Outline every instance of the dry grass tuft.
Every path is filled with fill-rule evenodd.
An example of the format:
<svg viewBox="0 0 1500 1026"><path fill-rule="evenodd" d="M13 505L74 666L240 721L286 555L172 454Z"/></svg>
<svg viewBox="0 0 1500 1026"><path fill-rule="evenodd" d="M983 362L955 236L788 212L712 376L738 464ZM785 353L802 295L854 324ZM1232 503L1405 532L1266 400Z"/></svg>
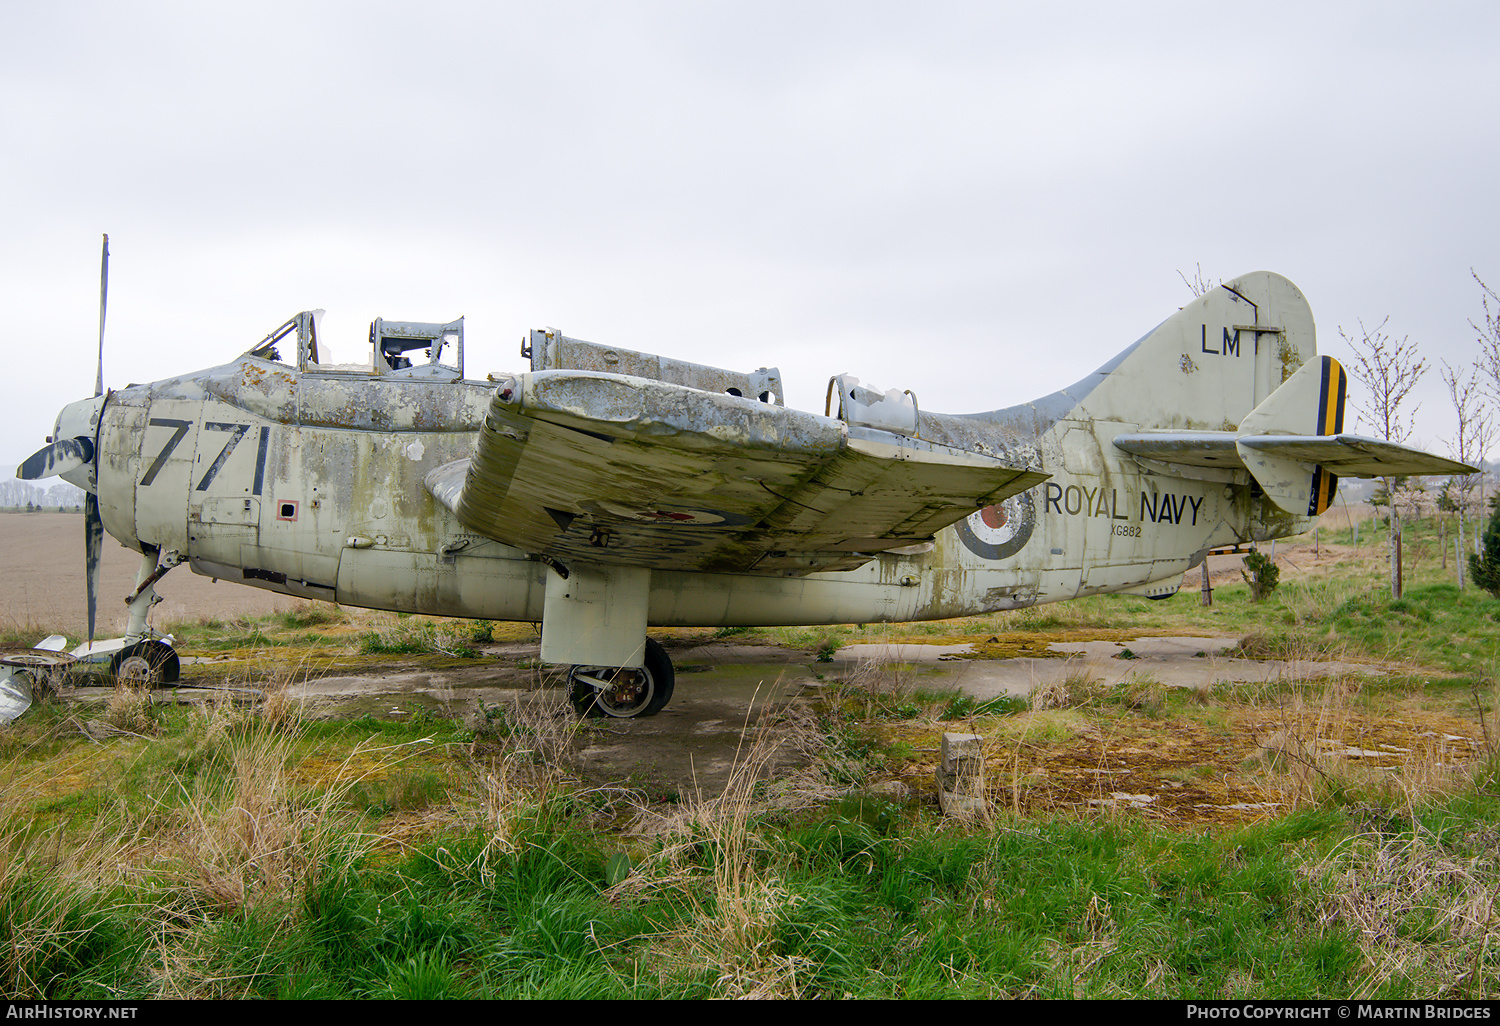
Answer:
<svg viewBox="0 0 1500 1026"><path fill-rule="evenodd" d="M1346 924L1357 931L1372 968L1351 996L1366 997L1394 978L1421 981L1423 992L1435 998L1490 997L1488 983L1495 976L1492 935L1500 923L1500 860L1495 855L1494 838L1479 839L1478 854L1461 854L1420 827L1415 833L1396 837L1368 833L1352 839L1308 871L1328 883L1323 901L1323 921Z"/></svg>
<svg viewBox="0 0 1500 1026"><path fill-rule="evenodd" d="M1279 727L1257 741L1257 757L1277 778L1267 783L1291 806L1353 803L1410 810L1433 797L1456 794L1473 788L1476 770L1475 749L1464 739L1451 739L1440 734L1404 738L1398 748L1370 734L1372 724L1356 708L1364 682L1356 677L1285 685L1271 692L1278 711Z"/></svg>
<svg viewBox="0 0 1500 1026"><path fill-rule="evenodd" d="M473 644L473 628L468 625L434 620L425 617L407 616L391 613L376 613L367 619L368 628L360 637L360 650L367 654L403 654L436 653L456 657L469 657L475 655Z"/></svg>
<svg viewBox="0 0 1500 1026"><path fill-rule="evenodd" d="M836 704L858 713L867 719L876 717L880 709L894 707L908 700L916 689L916 677L906 665L884 658L868 658L858 662L846 677L840 679L830 693Z"/></svg>
<svg viewBox="0 0 1500 1026"><path fill-rule="evenodd" d="M287 771L294 762L301 733L238 717L226 702L205 716L204 743L219 746L228 768L225 781L211 781L199 776L190 792L184 784L185 801L175 842L178 873L194 903L204 912L227 915L252 906L289 907L294 898L315 882L343 837L354 836L346 819L334 810L337 786L308 801L294 791Z"/></svg>
<svg viewBox="0 0 1500 1026"><path fill-rule="evenodd" d="M264 687L264 697L260 707L260 715L264 723L272 729L287 730L292 728L302 720L302 703L292 698L290 694L291 682L283 677L271 682Z"/></svg>
<svg viewBox="0 0 1500 1026"><path fill-rule="evenodd" d="M756 827L756 819L768 806L768 781L783 753L811 744L812 718L787 710L773 711L767 702L753 728L747 715L744 734L749 743L738 751L726 788L718 795L706 798L701 794L669 816L642 811L633 832L655 836L660 847L611 893L616 898L669 888L683 890L693 910L684 926L663 942L669 959L688 972L706 967L715 971L723 996L733 998L796 998L804 994L800 979L811 967L807 959L779 953L775 927L784 914L803 900L764 868L766 847Z"/></svg>
<svg viewBox="0 0 1500 1026"><path fill-rule="evenodd" d="M1048 682L1038 687L1032 694L1030 699L1031 707L1036 710L1075 708L1092 704L1104 694L1106 689L1101 679L1092 677L1081 669L1072 669L1065 678Z"/></svg>
<svg viewBox="0 0 1500 1026"><path fill-rule="evenodd" d="M104 722L116 731L145 735L154 733L156 726L153 714L150 687L131 685L122 681L117 683L107 701Z"/></svg>
<svg viewBox="0 0 1500 1026"><path fill-rule="evenodd" d="M491 877L490 857L514 853L522 825L538 817L552 798L564 791L569 779L565 762L581 724L564 697L554 692L517 695L517 700L494 710L481 707L474 723L475 739L470 748L470 772L466 790L468 817L473 824L486 832L488 839L476 867L482 880Z"/></svg>
<svg viewBox="0 0 1500 1026"><path fill-rule="evenodd" d="M69 834L64 824L37 830L27 801L9 793L0 799L0 934L6 941L0 948L0 992L11 998L44 998L48 981L39 972L61 952L69 949L75 936L84 929L105 896L131 873L141 841L138 825L119 822L114 815L96 817L85 837Z"/></svg>

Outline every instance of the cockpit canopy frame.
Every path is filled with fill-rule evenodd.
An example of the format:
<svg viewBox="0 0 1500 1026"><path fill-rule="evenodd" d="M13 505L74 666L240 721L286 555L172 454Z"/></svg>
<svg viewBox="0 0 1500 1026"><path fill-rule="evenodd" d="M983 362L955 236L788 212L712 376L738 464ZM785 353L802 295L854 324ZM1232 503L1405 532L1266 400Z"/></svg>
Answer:
<svg viewBox="0 0 1500 1026"><path fill-rule="evenodd" d="M327 362L327 347L320 348L319 327L323 310L301 311L270 333L248 352L248 356L278 362L284 362L277 345L295 334L298 369L304 373L337 374L361 374L419 380L461 380L464 376L464 317L446 323L386 320L378 317L370 326L368 362L359 364L338 364ZM426 359L419 362L406 355L419 350Z"/></svg>

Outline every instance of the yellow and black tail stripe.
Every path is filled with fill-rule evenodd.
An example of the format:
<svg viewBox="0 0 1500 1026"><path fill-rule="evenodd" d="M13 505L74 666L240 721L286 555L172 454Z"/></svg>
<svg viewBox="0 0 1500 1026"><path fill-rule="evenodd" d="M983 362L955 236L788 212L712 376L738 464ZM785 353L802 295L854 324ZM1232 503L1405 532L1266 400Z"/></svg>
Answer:
<svg viewBox="0 0 1500 1026"><path fill-rule="evenodd" d="M1347 378L1344 370L1335 358L1323 356L1317 427L1318 435L1337 435L1343 431ZM1314 468L1310 491L1309 516L1318 516L1331 505L1337 490L1337 476L1320 465Z"/></svg>
<svg viewBox="0 0 1500 1026"><path fill-rule="evenodd" d="M1335 435L1341 433L1343 429L1347 379L1346 373L1338 361L1329 356L1323 356L1317 428L1318 435Z"/></svg>
<svg viewBox="0 0 1500 1026"><path fill-rule="evenodd" d="M1319 464L1314 467L1311 485L1308 516L1318 516L1331 506L1337 490L1338 477Z"/></svg>

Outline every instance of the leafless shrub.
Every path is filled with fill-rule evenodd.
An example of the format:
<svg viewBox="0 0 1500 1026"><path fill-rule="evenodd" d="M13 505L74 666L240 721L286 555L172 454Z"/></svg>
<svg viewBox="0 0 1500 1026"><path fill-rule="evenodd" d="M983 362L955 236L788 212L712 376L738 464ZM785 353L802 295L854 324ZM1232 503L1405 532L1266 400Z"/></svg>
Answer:
<svg viewBox="0 0 1500 1026"><path fill-rule="evenodd" d="M1340 334L1355 354L1354 364L1349 368L1351 375L1364 386L1369 395L1359 406L1360 413L1381 437L1392 442L1401 443L1410 435L1419 404L1405 409L1407 397L1428 369L1427 362L1418 356L1418 346L1406 336L1397 339L1385 332L1388 316L1373 329L1366 328L1361 320L1359 334L1347 333L1340 327ZM1402 520L1399 509L1393 505L1389 551L1392 598L1401 598L1400 540ZM1384 483L1388 497L1394 490L1394 481L1388 477Z"/></svg>
<svg viewBox="0 0 1500 1026"><path fill-rule="evenodd" d="M1477 332L1480 351L1479 366L1490 376L1491 396L1500 402L1500 296L1471 269L1471 275L1480 288L1483 314L1480 322L1470 321L1471 327Z"/></svg>
<svg viewBox="0 0 1500 1026"><path fill-rule="evenodd" d="M1214 289L1222 285L1222 279L1215 280L1205 278L1201 268L1201 263L1195 263L1195 274L1191 280L1180 269L1178 272L1179 276L1195 297L1202 297Z"/></svg>

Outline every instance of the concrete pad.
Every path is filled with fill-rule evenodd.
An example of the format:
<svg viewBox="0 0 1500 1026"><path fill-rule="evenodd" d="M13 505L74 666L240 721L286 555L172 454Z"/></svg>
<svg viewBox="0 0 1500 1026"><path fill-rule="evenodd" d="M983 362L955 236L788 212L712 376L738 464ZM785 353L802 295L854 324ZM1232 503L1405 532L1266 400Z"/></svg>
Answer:
<svg viewBox="0 0 1500 1026"><path fill-rule="evenodd" d="M537 642L485 645L485 658L435 669L409 664L369 667L356 672L306 673L285 686L308 718L406 717L420 711L447 718L484 720L484 709L512 707L519 715L551 717L570 731L571 768L598 784L633 786L663 797L717 794L758 743L765 758L759 772L784 787L809 791L814 785L797 783L798 770L808 762L806 742L814 717L813 704L832 678L848 679L869 663L912 667L927 691L957 690L983 701L1007 695L1024 697L1041 686L1079 672L1112 684L1140 674L1173 686L1207 687L1219 681L1258 681L1380 671L1349 664L1260 662L1223 656L1236 638L1179 638L1053 644L1067 658L941 659L969 646L850 646L831 664L819 664L808 651L724 642L671 649L677 680L672 701L658 716L637 720L592 719L578 722L567 705L562 670L538 665ZM193 687L192 663L185 663L183 687L157 690L152 697L159 702L196 702L224 699L257 701L265 684ZM105 687L63 687L60 697L69 702L103 702L113 691ZM1128 647L1138 658L1116 658Z"/></svg>
<svg viewBox="0 0 1500 1026"><path fill-rule="evenodd" d="M1026 697L1040 687L1080 673L1112 686L1133 677L1149 677L1166 686L1206 688L1218 683L1258 683L1281 679L1309 679L1348 674L1383 675L1383 671L1363 665L1338 662L1253 660L1224 656L1239 644L1238 637L1149 637L1126 641L1060 642L1048 646L1068 658L1016 658L1003 660L941 659L941 655L927 656L923 649L945 654L968 646L891 645L849 646L839 651L835 666L858 649L887 650L912 657L874 660L924 666L924 686L934 690L949 686L984 701L1006 696ZM1136 658L1120 658L1127 648Z"/></svg>
<svg viewBox="0 0 1500 1026"><path fill-rule="evenodd" d="M859 644L844 646L838 650L837 658L841 660L853 660L881 662L920 663L951 661L972 653L972 645L947 645L897 644Z"/></svg>

